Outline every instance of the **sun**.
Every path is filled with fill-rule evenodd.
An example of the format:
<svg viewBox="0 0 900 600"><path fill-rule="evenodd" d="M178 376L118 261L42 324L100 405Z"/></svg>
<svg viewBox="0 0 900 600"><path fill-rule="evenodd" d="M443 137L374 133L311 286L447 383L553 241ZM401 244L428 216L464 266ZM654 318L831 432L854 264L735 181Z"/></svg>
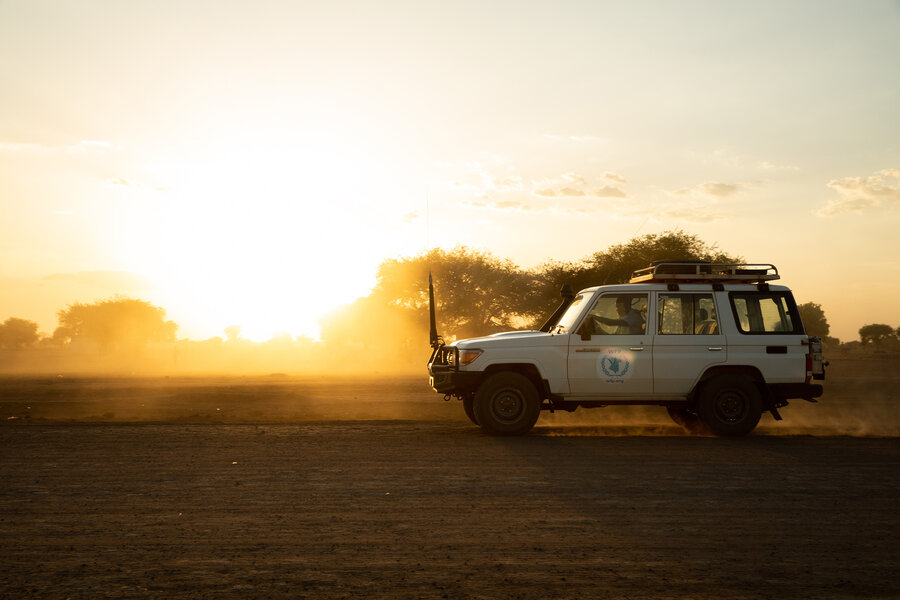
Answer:
<svg viewBox="0 0 900 600"><path fill-rule="evenodd" d="M156 195L150 215L135 225L127 242L134 264L157 286L159 302L181 326L182 333L203 336L221 335L225 326L240 325L243 337L261 341L279 334L318 336L318 319L337 306L367 294L374 283L375 269L387 251L378 245L377 225L366 215L378 201L365 186L368 164L355 153L348 141L328 135L307 135L304 144L251 140L233 144L228 151L204 156L202 161L185 162L172 167L172 189Z"/></svg>

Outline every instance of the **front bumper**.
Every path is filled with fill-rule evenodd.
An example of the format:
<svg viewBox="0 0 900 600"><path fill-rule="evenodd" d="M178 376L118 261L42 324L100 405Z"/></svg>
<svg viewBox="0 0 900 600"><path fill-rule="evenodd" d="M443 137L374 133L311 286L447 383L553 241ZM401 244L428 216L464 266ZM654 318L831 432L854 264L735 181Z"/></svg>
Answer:
<svg viewBox="0 0 900 600"><path fill-rule="evenodd" d="M475 373L455 371L430 371L430 376L429 381L431 386L436 392L446 394L464 394L475 390L480 373Z"/></svg>
<svg viewBox="0 0 900 600"><path fill-rule="evenodd" d="M433 352L428 364L429 380L430 385L436 392L444 394L464 394L475 390L481 373L477 372L462 371L458 370L459 358L457 347L449 346L440 346Z"/></svg>

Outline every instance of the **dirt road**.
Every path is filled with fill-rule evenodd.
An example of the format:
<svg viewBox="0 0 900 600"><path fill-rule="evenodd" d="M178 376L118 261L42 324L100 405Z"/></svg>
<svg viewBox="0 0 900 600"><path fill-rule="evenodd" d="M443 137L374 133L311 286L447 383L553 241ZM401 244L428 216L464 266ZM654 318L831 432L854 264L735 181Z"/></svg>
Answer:
<svg viewBox="0 0 900 600"><path fill-rule="evenodd" d="M900 598L900 460L897 370L851 365L848 378L831 380L822 404L791 403L778 424L766 415L754 435L740 440L686 436L657 406L610 409L542 416L533 435L514 439L490 438L468 423L458 402L443 403L420 378L84 379L0 379L0 599L29 598Z"/></svg>
<svg viewBox="0 0 900 600"><path fill-rule="evenodd" d="M231 424L121 423L19 424L0 427L0 567L0 598L380 598L891 598L900 595L898 545L900 448L894 438L752 437L734 440L673 436L597 437L542 426L533 437L494 439L459 421L346 421L287 424Z"/></svg>

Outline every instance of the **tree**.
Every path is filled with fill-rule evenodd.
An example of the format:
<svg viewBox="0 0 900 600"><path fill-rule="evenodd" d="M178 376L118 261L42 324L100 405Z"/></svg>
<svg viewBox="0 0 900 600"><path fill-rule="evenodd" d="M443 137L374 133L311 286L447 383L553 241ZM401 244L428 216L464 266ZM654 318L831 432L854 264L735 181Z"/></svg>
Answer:
<svg viewBox="0 0 900 600"><path fill-rule="evenodd" d="M627 283L634 271L647 267L653 261L669 259L674 260L704 260L716 263L728 263L741 262L743 258L729 255L704 242L697 236L677 230L633 238L629 242L612 246L604 251L599 251L578 262L549 262L538 268L533 274L536 284L536 292L533 296L534 305L529 307L531 312L548 316L560 301L559 290L563 284L569 283L575 292L586 287L622 283Z"/></svg>
<svg viewBox="0 0 900 600"><path fill-rule="evenodd" d="M741 262L743 258L730 256L718 250L715 246L706 244L695 235L676 230L655 234L649 234L635 238L624 244L612 246L605 251L596 252L585 261L588 270L593 278L593 285L604 285L628 282L633 272L646 267L653 261L669 259L674 260L704 260L715 263L724 263Z"/></svg>
<svg viewBox="0 0 900 600"><path fill-rule="evenodd" d="M440 331L460 337L475 337L513 328L534 317L524 299L533 289L531 276L508 260L498 258L489 253L458 246L450 251L434 249L417 257L385 260L379 267L373 296L381 301L412 312L427 327L428 295L427 291L428 273L432 272L435 282L435 299Z"/></svg>
<svg viewBox="0 0 900 600"><path fill-rule="evenodd" d="M111 347L127 347L135 349L150 342L174 341L177 325L172 321L165 320L165 310L146 301L122 297L115 297L111 299L96 302L92 304L73 304L58 312L59 326L53 338L70 340L80 338L91 340L104 349Z"/></svg>
<svg viewBox="0 0 900 600"><path fill-rule="evenodd" d="M38 324L32 321L19 318L12 317L0 324L0 348L12 349L17 350L30 346L38 340Z"/></svg>
<svg viewBox="0 0 900 600"><path fill-rule="evenodd" d="M885 324L870 324L862 327L859 331L860 339L863 346L867 346L870 343L874 344L876 349L881 349L887 343L897 338L897 335L893 327Z"/></svg>
<svg viewBox="0 0 900 600"><path fill-rule="evenodd" d="M799 313L807 334L811 336L817 336L823 339L827 338L830 330L830 328L821 305L813 302L809 302L797 306Z"/></svg>
<svg viewBox="0 0 900 600"><path fill-rule="evenodd" d="M225 335L228 342L234 342L240 339L242 328L240 325L228 325L224 330Z"/></svg>
<svg viewBox="0 0 900 600"><path fill-rule="evenodd" d="M386 260L379 266L376 285L370 295L329 315L322 323L322 340L329 343L354 344L359 348L389 344L404 348L426 343L428 327L428 273L434 276L438 331L448 337L466 338L485 335L509 329L536 328L559 306L561 285L569 283L574 291L595 285L628 282L633 271L648 266L651 261L663 259L701 259L713 262L739 262L741 258L729 256L695 237L677 230L658 234L646 235L597 253L581 261L565 262L551 261L533 270L523 270L509 260L498 258L489 253L458 246L449 251L434 249L413 257Z"/></svg>

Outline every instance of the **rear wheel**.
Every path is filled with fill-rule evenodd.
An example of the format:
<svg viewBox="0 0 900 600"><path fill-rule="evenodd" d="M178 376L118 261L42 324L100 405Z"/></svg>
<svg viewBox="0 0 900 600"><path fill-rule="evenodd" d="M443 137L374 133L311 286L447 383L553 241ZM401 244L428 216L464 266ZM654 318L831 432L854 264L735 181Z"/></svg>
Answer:
<svg viewBox="0 0 900 600"><path fill-rule="evenodd" d="M483 430L494 435L522 435L530 431L539 417L540 409L540 401L536 388L528 378L516 372L500 372L487 379L479 388L474 397L474 415Z"/></svg>
<svg viewBox="0 0 900 600"><path fill-rule="evenodd" d="M698 413L701 420L716 436L737 436L749 434L756 426L761 416L762 406L761 396L753 381L742 375L725 375L715 377L704 385L698 400Z"/></svg>
<svg viewBox="0 0 900 600"><path fill-rule="evenodd" d="M464 396L462 401L464 410L466 415L473 424L479 425L477 418L474 411L474 394L469 393Z"/></svg>

